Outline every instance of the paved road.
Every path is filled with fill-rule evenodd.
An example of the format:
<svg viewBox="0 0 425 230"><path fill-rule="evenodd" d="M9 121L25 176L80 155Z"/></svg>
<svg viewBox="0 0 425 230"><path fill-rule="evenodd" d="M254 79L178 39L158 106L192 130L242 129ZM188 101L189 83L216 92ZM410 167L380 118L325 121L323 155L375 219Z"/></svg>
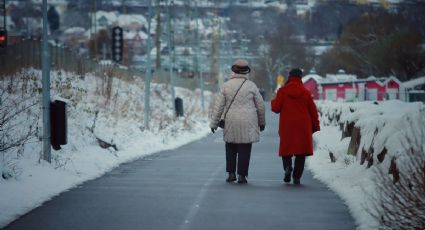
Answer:
<svg viewBox="0 0 425 230"><path fill-rule="evenodd" d="M9 230L16 229L38 229L43 230L58 229L93 229L105 230L109 229L202 230L221 230L230 229L234 230L309 229L321 229L332 230L355 229L354 221L343 202L323 184L313 179L310 171L305 171L301 186L287 185L282 182L283 176L281 161L275 154L278 145L277 128L277 116L268 112L267 117L268 125L266 130L262 135L262 141L254 145L248 185L230 184L224 182L226 176L225 167L224 144L221 140L221 131L202 140L171 151L165 151L121 166L100 178L83 184L76 188L62 194L22 217L5 228Z"/></svg>

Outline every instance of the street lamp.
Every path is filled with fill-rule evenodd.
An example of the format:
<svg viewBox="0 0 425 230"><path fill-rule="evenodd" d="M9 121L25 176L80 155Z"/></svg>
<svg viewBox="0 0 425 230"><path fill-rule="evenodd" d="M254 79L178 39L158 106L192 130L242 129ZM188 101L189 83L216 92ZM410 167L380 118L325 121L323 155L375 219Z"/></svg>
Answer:
<svg viewBox="0 0 425 230"><path fill-rule="evenodd" d="M151 59L150 55L151 47L151 42L152 38L151 33L151 29L152 9L152 0L148 0L149 6L148 25L148 29L147 50L147 66L145 74L145 88L144 109L144 125L146 129L149 129L149 122L150 116L149 118L150 108L150 93L151 73L152 75L151 68Z"/></svg>
<svg viewBox="0 0 425 230"><path fill-rule="evenodd" d="M172 40L174 36L174 32L173 27L171 14L170 9L170 5L172 6L174 5L174 1L168 2L168 0L167 0L167 4L168 34L168 44L169 68L170 86L172 102L171 104L172 104L173 111L175 111L175 96L174 83L173 70L174 66L173 53Z"/></svg>
<svg viewBox="0 0 425 230"><path fill-rule="evenodd" d="M47 0L43 0L42 5L43 16L42 41L42 95L43 125L43 159L51 163L51 149L50 144L51 140L50 125L50 63L48 42L47 19Z"/></svg>

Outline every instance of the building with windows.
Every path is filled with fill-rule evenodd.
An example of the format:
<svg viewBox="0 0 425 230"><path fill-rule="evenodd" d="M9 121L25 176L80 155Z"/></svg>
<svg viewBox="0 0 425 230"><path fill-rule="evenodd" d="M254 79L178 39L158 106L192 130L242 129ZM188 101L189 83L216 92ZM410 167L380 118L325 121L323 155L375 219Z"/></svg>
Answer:
<svg viewBox="0 0 425 230"><path fill-rule="evenodd" d="M371 77L364 79L358 79L356 75L346 74L342 69L336 74L327 74L326 77L322 77L314 73L309 74L303 77L303 82L306 88L310 91L312 96L315 100L350 101L362 101L367 100L376 101L397 99L406 100L403 92L404 88L401 82L396 77L381 78Z"/></svg>

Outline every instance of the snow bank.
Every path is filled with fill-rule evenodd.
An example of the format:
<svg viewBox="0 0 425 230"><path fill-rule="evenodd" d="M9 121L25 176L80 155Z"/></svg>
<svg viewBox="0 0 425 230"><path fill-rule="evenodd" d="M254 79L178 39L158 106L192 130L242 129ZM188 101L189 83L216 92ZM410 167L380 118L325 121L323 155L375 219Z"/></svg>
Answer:
<svg viewBox="0 0 425 230"><path fill-rule="evenodd" d="M378 178L377 170L388 172L392 161L398 170L403 170L403 166L408 158L406 149L425 149L425 106L421 103L407 103L399 101L369 102L344 103L330 102L324 102L317 102L318 110L321 117L322 129L319 133L314 134L315 146L315 156L308 160L308 168L313 171L315 177L327 184L330 188L338 193L346 203L355 219L359 229L376 229L378 223L370 214L374 209L372 200L379 192L374 181ZM335 162L331 163L330 154L334 157Z"/></svg>
<svg viewBox="0 0 425 230"><path fill-rule="evenodd" d="M351 140L352 150L347 152L353 154L363 163L366 153L371 165L375 162L383 162L386 157L398 157L399 153L411 148L417 149L421 149L423 142L425 131L425 105L419 102L413 103L407 103L396 100L391 101L377 102L341 103L324 102L317 104L323 125L338 124L341 131L344 131L341 137L351 137L356 128L360 132L356 140Z"/></svg>
<svg viewBox="0 0 425 230"><path fill-rule="evenodd" d="M121 79L110 76L106 73L103 79L91 75L87 75L82 77L63 72L52 72L51 78L52 94L52 99L65 99L68 103L67 111L68 119L68 144L63 146L61 150L52 152L52 164L41 161L41 110L39 105L41 97L39 89L41 76L41 71L31 69L1 81L2 86L6 86L13 82L14 91L6 96L17 97L23 94L28 95L39 104L20 117L15 117L18 121L27 116L33 117L38 128L33 137L26 144L2 153L0 161L4 168L13 177L6 180L0 177L0 227L4 226L19 216L40 205L52 197L85 181L98 177L122 163L130 161L156 152L175 148L203 137L209 133L207 114L202 112L199 90L193 92L182 88L176 88L176 96L182 98L184 103L185 117L175 118L167 85L151 84L151 117L149 130L144 125L144 85L142 79L135 77L131 79ZM211 93L205 92L206 106L210 101ZM115 147L100 148L101 141ZM17 126L20 130L25 131L26 126ZM23 91L23 85L33 90Z"/></svg>

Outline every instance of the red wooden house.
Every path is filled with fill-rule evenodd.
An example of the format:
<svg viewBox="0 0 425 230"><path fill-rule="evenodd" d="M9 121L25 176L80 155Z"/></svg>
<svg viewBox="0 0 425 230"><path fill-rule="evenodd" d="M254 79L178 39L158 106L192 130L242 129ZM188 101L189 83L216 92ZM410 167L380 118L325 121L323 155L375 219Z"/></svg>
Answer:
<svg viewBox="0 0 425 230"><path fill-rule="evenodd" d="M303 83L305 87L306 88L310 91L313 98L313 99L317 100L320 99L319 94L319 87L318 89L319 84L323 79L324 78L314 73L312 73L302 78Z"/></svg>
<svg viewBox="0 0 425 230"><path fill-rule="evenodd" d="M320 99L338 101L336 100L349 101L378 100L400 99L400 91L401 83L396 77L382 78L370 77L366 79L359 79L354 75L346 74L341 70L336 74L328 74L325 79L315 74L306 75L303 79L304 86L311 92L313 98L317 100Z"/></svg>
<svg viewBox="0 0 425 230"><path fill-rule="evenodd" d="M402 84L397 78L393 77L388 77L390 78L381 78L379 79L369 78L370 80L365 83L365 99L368 100L379 100L379 101L383 100L400 99L400 88Z"/></svg>

